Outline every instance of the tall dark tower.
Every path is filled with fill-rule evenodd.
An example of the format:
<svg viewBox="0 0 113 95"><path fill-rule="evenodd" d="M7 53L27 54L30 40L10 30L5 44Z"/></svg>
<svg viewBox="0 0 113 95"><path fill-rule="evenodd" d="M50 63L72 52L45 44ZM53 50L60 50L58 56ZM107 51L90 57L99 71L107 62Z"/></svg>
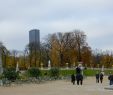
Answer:
<svg viewBox="0 0 113 95"><path fill-rule="evenodd" d="M34 57L34 62L31 58L30 61L30 68L32 66L32 62L36 64L34 64L35 68L37 65L37 54L39 54L40 50L40 33L38 29L32 29L34 30L30 30L29 33L29 47L30 55L32 55L33 53Z"/></svg>
<svg viewBox="0 0 113 95"><path fill-rule="evenodd" d="M36 50L40 48L40 30L36 29L32 29L34 30L30 30L29 33L29 44L33 44L31 45L35 46Z"/></svg>

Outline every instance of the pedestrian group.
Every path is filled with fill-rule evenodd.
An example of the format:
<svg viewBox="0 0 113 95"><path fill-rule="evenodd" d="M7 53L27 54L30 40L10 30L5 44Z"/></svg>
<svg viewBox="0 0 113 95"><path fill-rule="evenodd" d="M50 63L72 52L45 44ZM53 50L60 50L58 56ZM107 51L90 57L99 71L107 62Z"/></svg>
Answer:
<svg viewBox="0 0 113 95"><path fill-rule="evenodd" d="M75 84L80 85L84 84L83 83L83 73L80 65L78 65L75 70L76 71L76 75L73 73L71 76L71 81L74 86L76 80L77 83ZM96 80L96 83L101 83L102 85L103 82L104 72L99 72L101 73L97 72L95 76ZM109 85L113 85L113 73L112 75L110 71L109 77L108 75Z"/></svg>

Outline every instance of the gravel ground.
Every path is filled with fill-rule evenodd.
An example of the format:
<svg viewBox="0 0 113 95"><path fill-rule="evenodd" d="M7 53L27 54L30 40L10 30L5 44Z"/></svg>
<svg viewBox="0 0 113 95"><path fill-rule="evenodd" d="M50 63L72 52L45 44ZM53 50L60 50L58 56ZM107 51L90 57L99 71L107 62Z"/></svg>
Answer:
<svg viewBox="0 0 113 95"><path fill-rule="evenodd" d="M75 84L76 85L72 85L72 84L69 80L67 81L65 80L51 81L40 84L24 84L20 85L16 86L18 85L13 85L9 87L0 87L0 95L113 95L113 90L108 90L104 88L109 87L109 82L107 78L108 77L104 77L103 83L102 84L98 83L100 84L95 83L95 77L88 77L85 79L84 80L82 87L80 84L79 86Z"/></svg>

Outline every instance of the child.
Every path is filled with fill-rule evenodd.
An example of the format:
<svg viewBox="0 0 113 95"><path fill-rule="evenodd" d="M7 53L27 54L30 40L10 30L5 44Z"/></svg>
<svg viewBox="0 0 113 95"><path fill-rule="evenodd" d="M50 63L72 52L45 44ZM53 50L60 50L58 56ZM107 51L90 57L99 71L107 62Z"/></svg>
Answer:
<svg viewBox="0 0 113 95"><path fill-rule="evenodd" d="M73 84L74 86L75 82L75 75L73 73L71 76L71 81Z"/></svg>

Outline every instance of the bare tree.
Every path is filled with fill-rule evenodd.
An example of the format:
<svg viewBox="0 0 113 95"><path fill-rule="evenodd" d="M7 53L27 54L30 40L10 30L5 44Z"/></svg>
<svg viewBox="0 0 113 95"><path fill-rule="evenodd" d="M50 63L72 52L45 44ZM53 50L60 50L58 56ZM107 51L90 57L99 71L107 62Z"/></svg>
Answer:
<svg viewBox="0 0 113 95"><path fill-rule="evenodd" d="M10 54L11 57L12 55L13 61L13 67L16 68L17 61L17 57L18 51L17 50L14 50L10 51L11 56Z"/></svg>
<svg viewBox="0 0 113 95"><path fill-rule="evenodd" d="M28 53L29 57L29 67L33 67L31 66L36 67L37 67L37 64L39 67L40 60L39 62L40 58L40 49L38 45L39 44L33 43L31 43L26 46L28 49L29 55Z"/></svg>

